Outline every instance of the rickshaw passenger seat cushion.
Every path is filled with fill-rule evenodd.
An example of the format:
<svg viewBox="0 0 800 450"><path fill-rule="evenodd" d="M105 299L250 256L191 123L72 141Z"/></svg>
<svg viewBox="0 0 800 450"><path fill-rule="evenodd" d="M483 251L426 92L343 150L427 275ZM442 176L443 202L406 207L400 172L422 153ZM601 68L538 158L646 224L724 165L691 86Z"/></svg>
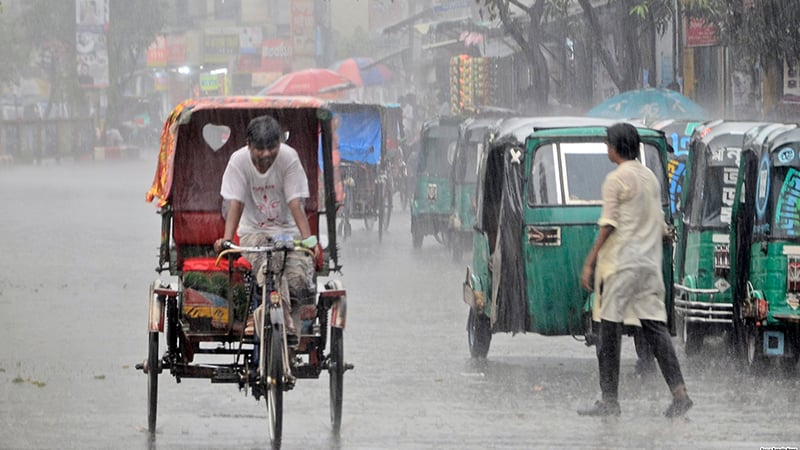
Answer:
<svg viewBox="0 0 800 450"><path fill-rule="evenodd" d="M182 266L182 271L187 272L203 272L224 271L228 271L228 260L224 258L220 260L217 266L215 257L195 257L185 259ZM234 262L234 269L251 270L251 264L243 257L238 257Z"/></svg>

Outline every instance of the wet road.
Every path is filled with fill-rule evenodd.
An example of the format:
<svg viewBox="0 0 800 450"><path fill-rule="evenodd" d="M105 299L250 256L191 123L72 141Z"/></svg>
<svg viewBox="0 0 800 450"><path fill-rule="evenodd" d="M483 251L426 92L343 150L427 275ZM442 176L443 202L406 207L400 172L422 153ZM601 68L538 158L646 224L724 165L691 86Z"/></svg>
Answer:
<svg viewBox="0 0 800 450"><path fill-rule="evenodd" d="M670 397L660 376L643 381L632 378L634 351L628 339L623 352L621 394L622 416L617 419L578 418L575 408L591 403L599 392L594 351L569 337L495 334L487 361L471 361L467 348L465 326L467 308L460 299L465 264L452 263L444 248L428 237L420 251L412 251L408 212L395 210L388 235L380 245L375 234L356 224L353 237L344 243L344 281L348 294L348 327L345 334L345 356L356 368L345 375L344 414L340 439L334 439L329 430L327 377L301 381L285 398L284 448L396 449L571 448L723 448L798 447L800 440L800 371L788 376L779 371L757 379L737 372L733 364L708 352L690 360L680 357L695 406L686 419L668 421L661 415ZM178 385L167 373L160 377L158 430L155 442L148 442L146 430L146 378L133 367L146 356L147 287L154 278L160 225L154 206L143 201L155 168L153 157L138 161L78 163L0 169L0 201L5 211L0 222L0 422L0 448L26 449L265 448L268 444L264 403L246 396L233 385L213 385L205 380L185 380Z"/></svg>

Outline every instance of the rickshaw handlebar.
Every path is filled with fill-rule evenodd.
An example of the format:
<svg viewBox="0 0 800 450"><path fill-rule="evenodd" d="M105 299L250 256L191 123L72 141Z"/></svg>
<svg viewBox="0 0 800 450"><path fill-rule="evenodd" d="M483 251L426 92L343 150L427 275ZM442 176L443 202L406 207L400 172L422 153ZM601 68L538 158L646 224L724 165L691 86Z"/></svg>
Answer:
<svg viewBox="0 0 800 450"><path fill-rule="evenodd" d="M299 251L304 252L313 257L314 255L314 249L317 245L317 240L316 236L311 236L303 240L294 239L290 236L280 235L276 235L272 240L271 244L259 246L239 246L228 240L223 241L221 245L223 250L217 255L216 264L226 255L232 253L263 253L275 251Z"/></svg>

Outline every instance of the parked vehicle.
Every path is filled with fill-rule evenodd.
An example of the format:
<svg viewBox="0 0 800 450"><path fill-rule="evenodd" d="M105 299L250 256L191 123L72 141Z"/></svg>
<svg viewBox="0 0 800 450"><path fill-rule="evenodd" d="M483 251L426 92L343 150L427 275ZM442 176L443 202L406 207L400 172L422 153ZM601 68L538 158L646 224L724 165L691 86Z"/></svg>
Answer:
<svg viewBox="0 0 800 450"><path fill-rule="evenodd" d="M187 100L175 108L164 125L155 178L146 198L157 202L161 223L157 272L177 280L157 279L151 284L148 302L148 357L136 367L148 376L148 430L152 436L156 433L159 375L167 371L178 382L185 378L205 378L214 383L231 383L258 399L265 395L269 429L273 448L281 445L284 393L294 388L296 379L317 378L325 371L329 374L331 423L335 434L340 430L342 409L343 373L351 367L343 358L343 338L346 319L346 293L340 280L331 277L340 267L335 228L336 205L333 170L323 170L324 198L317 196L317 173L323 168L333 168L331 111L322 100L303 97L222 97ZM224 234L220 183L231 153L246 145L246 126L252 118L267 114L273 116L289 131L288 144L295 148L307 173L311 196L305 204L314 240L324 243L322 258L316 261L314 278L330 277L323 288L313 285L313 303L300 305L302 323L298 326L299 344L296 349L286 347L280 294L273 286L285 267L283 253L289 249L313 247L313 243L295 242L274 237L272 244L259 248L227 246L238 252L266 252L268 264L261 268L251 268L244 258L218 258L212 244ZM257 293L258 304L270 305L265 320L254 320L251 299L258 286L255 281L258 271L265 277L264 288ZM260 348L260 358L256 358L256 348ZM185 405L188 410L198 405Z"/></svg>
<svg viewBox="0 0 800 450"><path fill-rule="evenodd" d="M481 156L472 266L468 266L463 288L464 301L469 307L467 333L470 352L473 357L485 357L489 350L492 334L502 332L534 332L545 335L571 335L590 344L594 342L591 314L593 297L580 286L580 270L597 234L597 222L601 208L601 185L606 175L615 167L608 158L605 126L586 126L570 128L546 128L532 131L523 146L511 136L494 141ZM665 166L668 146L662 132L645 128L638 128L643 143L641 159L656 175L662 184L663 203L666 219L670 220ZM666 241L664 255L664 278L667 289L667 308L671 309L672 251L671 242Z"/></svg>
<svg viewBox="0 0 800 450"><path fill-rule="evenodd" d="M654 123L650 127L664 132L673 150L669 154L667 171L670 182L669 190L671 207L674 218L677 222L680 218L679 212L686 164L689 152L689 144L695 128L702 124L704 121L683 119L668 119Z"/></svg>
<svg viewBox="0 0 800 450"><path fill-rule="evenodd" d="M793 372L800 356L800 242L800 209L797 204L800 193L800 160L797 153L800 148L800 130L794 124L777 128L756 130L746 141L742 153L733 206L733 218L730 237L731 285L734 320L734 342L748 367L756 371L764 368L773 360L779 362L785 370Z"/></svg>
<svg viewBox="0 0 800 450"><path fill-rule="evenodd" d="M722 334L731 330L733 323L733 307L729 281L730 260L728 251L730 227L740 154L746 133L758 126L767 126L762 122L730 121L717 120L696 127L689 147L688 158L683 176L682 220L677 221L677 238L675 262L675 295L674 322L687 355L694 355L702 348L704 337Z"/></svg>

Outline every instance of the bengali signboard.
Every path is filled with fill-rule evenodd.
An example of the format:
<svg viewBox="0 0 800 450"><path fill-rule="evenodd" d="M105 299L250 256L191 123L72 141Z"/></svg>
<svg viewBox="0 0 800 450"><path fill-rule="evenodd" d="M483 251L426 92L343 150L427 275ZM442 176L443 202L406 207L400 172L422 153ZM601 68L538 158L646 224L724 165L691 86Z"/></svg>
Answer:
<svg viewBox="0 0 800 450"><path fill-rule="evenodd" d="M718 37L716 25L708 23L702 19L698 18L689 18L686 27L686 46L691 47L714 46L719 45L719 37Z"/></svg>

